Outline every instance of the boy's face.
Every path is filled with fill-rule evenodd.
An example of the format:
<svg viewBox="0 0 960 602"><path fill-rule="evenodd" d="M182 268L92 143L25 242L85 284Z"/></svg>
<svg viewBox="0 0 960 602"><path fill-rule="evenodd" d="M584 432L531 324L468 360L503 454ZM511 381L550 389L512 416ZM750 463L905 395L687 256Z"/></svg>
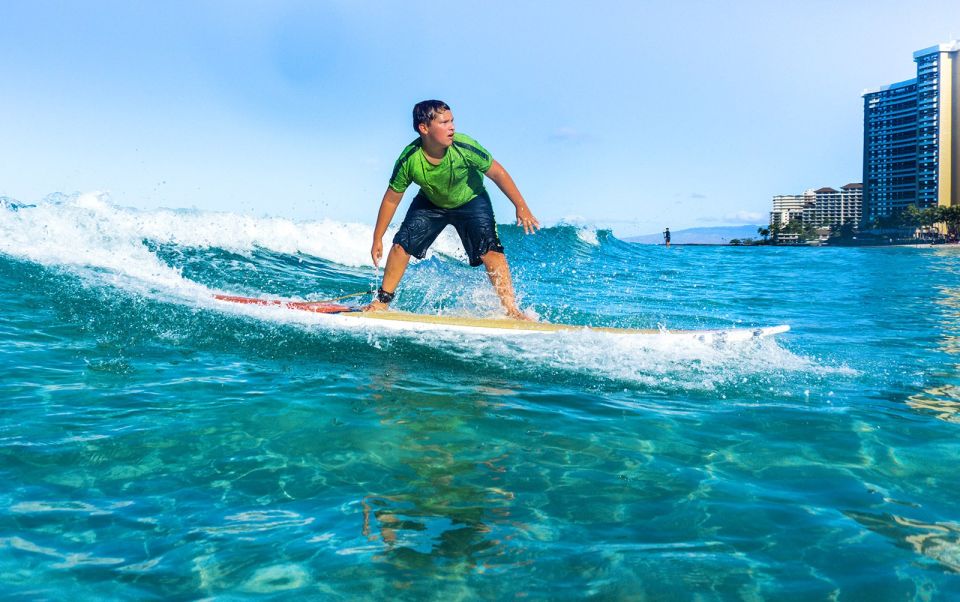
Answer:
<svg viewBox="0 0 960 602"><path fill-rule="evenodd" d="M420 124L418 128L422 136L428 139L434 143L445 148L451 146L453 142L453 136L455 132L454 119L452 111L445 111L435 115L434 119L428 124Z"/></svg>

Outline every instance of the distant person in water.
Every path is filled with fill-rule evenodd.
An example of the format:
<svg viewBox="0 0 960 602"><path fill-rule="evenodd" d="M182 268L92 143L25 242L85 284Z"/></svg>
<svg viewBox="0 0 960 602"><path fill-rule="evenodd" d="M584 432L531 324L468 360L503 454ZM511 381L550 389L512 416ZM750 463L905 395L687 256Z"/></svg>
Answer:
<svg viewBox="0 0 960 602"><path fill-rule="evenodd" d="M438 100L426 100L414 105L413 126L419 136L402 151L396 162L380 207L373 235L371 254L374 265L378 266L383 254L382 239L408 186L413 183L420 186L393 241L386 263L382 283L373 302L365 307L365 311L385 310L393 299L411 256L423 259L428 249L447 225L453 225L462 242L471 266L484 266L508 316L517 319L529 319L517 307L508 263L498 235L490 198L484 186L483 175L491 179L515 206L517 223L528 234L534 233L540 226L509 174L479 143L464 134L455 132L453 112L447 104Z"/></svg>
<svg viewBox="0 0 960 602"><path fill-rule="evenodd" d="M671 236L668 226L664 231L663 235L665 243L665 246L669 247L671 242Z"/></svg>

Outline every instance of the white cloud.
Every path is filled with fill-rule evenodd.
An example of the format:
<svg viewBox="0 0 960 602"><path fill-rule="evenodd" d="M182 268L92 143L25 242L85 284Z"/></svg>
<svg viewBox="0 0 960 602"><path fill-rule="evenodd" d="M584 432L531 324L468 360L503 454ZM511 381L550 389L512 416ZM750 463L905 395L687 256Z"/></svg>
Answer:
<svg viewBox="0 0 960 602"><path fill-rule="evenodd" d="M700 218L696 221L710 223L737 224L756 224L765 223L767 215L759 212L743 211L736 211L738 212L729 213L722 216L710 216Z"/></svg>
<svg viewBox="0 0 960 602"><path fill-rule="evenodd" d="M766 215L762 213L746 211L741 211L725 215L724 220L733 222L748 223L753 223L765 219Z"/></svg>

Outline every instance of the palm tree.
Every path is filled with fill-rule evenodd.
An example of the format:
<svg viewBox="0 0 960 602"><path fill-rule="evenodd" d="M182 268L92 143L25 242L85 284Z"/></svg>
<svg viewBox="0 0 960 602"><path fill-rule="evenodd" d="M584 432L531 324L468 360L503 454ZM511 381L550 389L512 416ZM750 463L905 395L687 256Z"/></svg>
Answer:
<svg viewBox="0 0 960 602"><path fill-rule="evenodd" d="M899 223L904 227L912 229L915 235L917 229L922 225L923 215L921 211L916 204L911 204L897 215Z"/></svg>
<svg viewBox="0 0 960 602"><path fill-rule="evenodd" d="M953 240L957 240L958 231L960 231L960 206L951 206L949 207L939 207L940 211L941 217L947 226L948 236Z"/></svg>
<svg viewBox="0 0 960 602"><path fill-rule="evenodd" d="M931 231L936 232L935 226L943 221L941 208L938 206L933 206L925 209L920 212L920 226L925 238Z"/></svg>
<svg viewBox="0 0 960 602"><path fill-rule="evenodd" d="M770 232L771 240L772 244L779 244L779 237L783 229L780 225L775 223L776 224L771 224L770 228Z"/></svg>

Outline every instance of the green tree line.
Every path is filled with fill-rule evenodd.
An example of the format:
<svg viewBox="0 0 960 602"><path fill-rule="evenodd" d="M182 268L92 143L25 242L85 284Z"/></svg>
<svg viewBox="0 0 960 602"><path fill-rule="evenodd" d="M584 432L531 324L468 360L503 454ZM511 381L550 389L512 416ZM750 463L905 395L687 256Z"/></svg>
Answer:
<svg viewBox="0 0 960 602"><path fill-rule="evenodd" d="M930 207L925 209L920 209L915 205L911 205L902 211L888 219L886 224L877 224L881 227L900 227L914 229L930 230L938 224L945 224L947 237L951 239L957 239L960 234L960 206L953 206L949 207L939 206Z"/></svg>
<svg viewBox="0 0 960 602"><path fill-rule="evenodd" d="M915 205L911 205L892 216L874 219L870 226L877 229L920 230L926 233L939 232L938 225L944 225L946 232L946 237L951 240L960 239L960 206L943 207L937 206L921 209ZM797 220L793 220L783 227L774 224L758 228L758 233L763 240L762 244L777 243L783 234L796 234L800 243L817 238L817 227ZM830 226L832 237L850 238L855 232L855 224L847 223L842 227L835 224Z"/></svg>
<svg viewBox="0 0 960 602"><path fill-rule="evenodd" d="M798 237L798 241L802 243L814 239L818 238L817 227L809 224L805 224L800 220L793 220L784 226L780 226L776 224L770 224L767 228L761 227L756 230L763 240L762 244L777 243L782 235L787 234L796 234Z"/></svg>

